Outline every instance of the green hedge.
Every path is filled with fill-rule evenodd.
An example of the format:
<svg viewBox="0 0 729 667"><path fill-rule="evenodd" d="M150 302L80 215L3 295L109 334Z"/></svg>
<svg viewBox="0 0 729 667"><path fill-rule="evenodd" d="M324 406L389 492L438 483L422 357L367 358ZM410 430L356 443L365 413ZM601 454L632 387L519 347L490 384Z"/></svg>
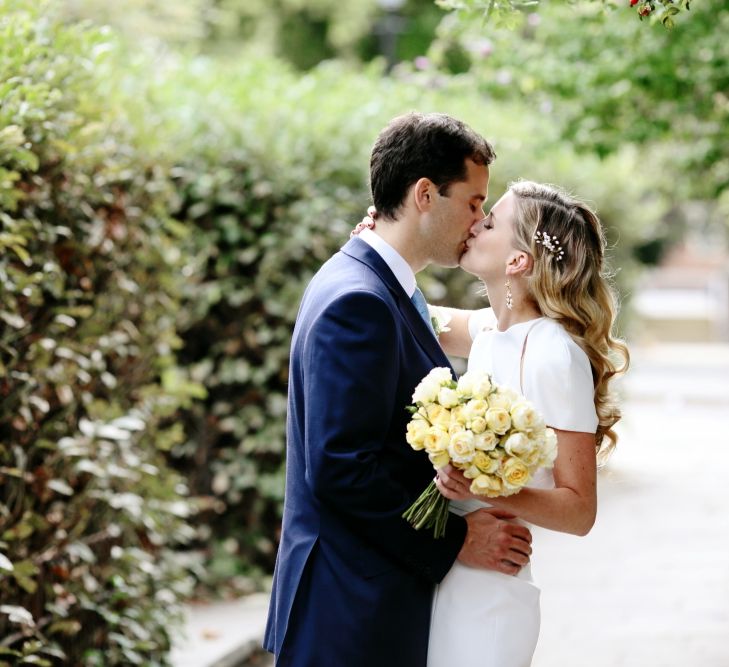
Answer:
<svg viewBox="0 0 729 667"><path fill-rule="evenodd" d="M78 26L64 26L53 20L47 6L31 10L31 3L0 2L0 397L0 664L72 664L95 665L164 664L178 598L189 590L189 578L171 548L190 534L185 519L191 512L183 479L169 469L163 453L182 438L181 428L169 421L180 402L174 391L165 391L160 378L174 363L174 349L180 345L174 322L179 306L179 273L185 267L169 222L170 185L166 172L135 146L135 130L108 105L110 74L103 55L108 46L101 32Z"/></svg>

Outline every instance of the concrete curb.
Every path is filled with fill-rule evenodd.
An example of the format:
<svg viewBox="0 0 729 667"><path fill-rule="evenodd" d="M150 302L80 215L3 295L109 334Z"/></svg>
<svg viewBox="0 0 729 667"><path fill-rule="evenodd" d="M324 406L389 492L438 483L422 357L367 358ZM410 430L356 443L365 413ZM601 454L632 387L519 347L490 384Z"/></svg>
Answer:
<svg viewBox="0 0 729 667"><path fill-rule="evenodd" d="M268 593L257 593L232 601L224 601L187 605L185 633L174 645L170 657L171 667L238 667L253 654L260 649L265 627L269 598Z"/></svg>

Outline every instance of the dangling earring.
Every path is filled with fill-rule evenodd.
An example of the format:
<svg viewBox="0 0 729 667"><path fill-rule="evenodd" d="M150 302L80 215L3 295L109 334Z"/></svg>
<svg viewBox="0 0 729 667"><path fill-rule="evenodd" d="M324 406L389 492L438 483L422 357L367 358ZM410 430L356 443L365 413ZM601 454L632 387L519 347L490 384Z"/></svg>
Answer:
<svg viewBox="0 0 729 667"><path fill-rule="evenodd" d="M508 278L505 284L506 292L505 300L507 308L510 310L513 308L513 296L511 290L510 278L509 280Z"/></svg>

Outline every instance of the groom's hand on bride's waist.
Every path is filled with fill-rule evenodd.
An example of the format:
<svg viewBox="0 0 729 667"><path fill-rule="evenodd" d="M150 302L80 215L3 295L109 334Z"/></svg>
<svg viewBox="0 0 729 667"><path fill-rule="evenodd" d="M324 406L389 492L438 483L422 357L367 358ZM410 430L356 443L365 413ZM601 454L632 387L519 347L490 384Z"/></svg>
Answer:
<svg viewBox="0 0 729 667"><path fill-rule="evenodd" d="M523 525L513 522L514 515L504 510L490 508L477 510L466 515L468 529L464 543L458 556L458 560L468 566L499 571L506 574L515 575L528 563L532 551L531 544L532 539L530 531Z"/></svg>

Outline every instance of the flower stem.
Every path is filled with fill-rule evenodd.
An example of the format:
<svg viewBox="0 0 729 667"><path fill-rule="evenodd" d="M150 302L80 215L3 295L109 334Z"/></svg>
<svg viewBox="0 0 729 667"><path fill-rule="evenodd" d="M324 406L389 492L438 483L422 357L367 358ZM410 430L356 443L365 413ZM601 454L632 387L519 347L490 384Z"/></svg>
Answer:
<svg viewBox="0 0 729 667"><path fill-rule="evenodd" d="M441 495L433 480L413 504L402 515L417 531L424 528L433 529L434 538L442 538L445 534L446 525L448 518L448 499Z"/></svg>

